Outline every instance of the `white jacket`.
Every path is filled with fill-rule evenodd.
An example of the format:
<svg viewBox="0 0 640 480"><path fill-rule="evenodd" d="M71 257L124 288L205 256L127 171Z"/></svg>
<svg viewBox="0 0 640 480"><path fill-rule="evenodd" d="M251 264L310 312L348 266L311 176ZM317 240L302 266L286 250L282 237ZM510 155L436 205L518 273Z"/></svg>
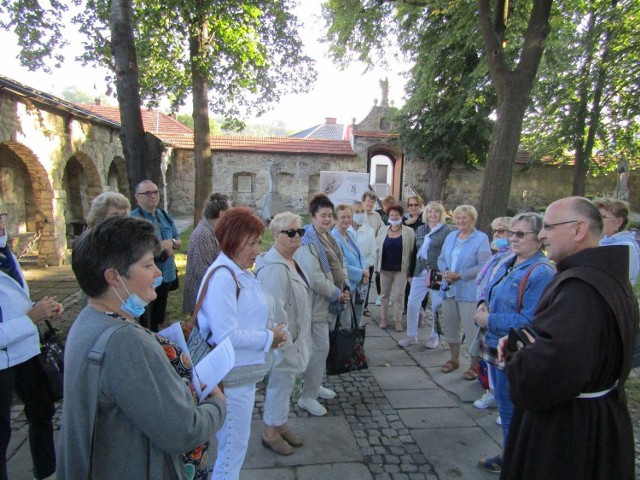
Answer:
<svg viewBox="0 0 640 480"><path fill-rule="evenodd" d="M37 327L26 314L32 307L34 303L30 300L28 287L21 270L16 260L18 272L22 278L24 287L22 287L10 276L0 270L0 307L2 311L3 320L0 324L0 370L22 363L40 353L40 345Z"/></svg>

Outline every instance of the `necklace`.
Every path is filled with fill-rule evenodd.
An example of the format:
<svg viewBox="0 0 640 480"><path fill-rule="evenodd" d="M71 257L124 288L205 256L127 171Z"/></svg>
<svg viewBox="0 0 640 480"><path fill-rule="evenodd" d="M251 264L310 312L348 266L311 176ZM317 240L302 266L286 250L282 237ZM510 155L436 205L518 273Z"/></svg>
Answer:
<svg viewBox="0 0 640 480"><path fill-rule="evenodd" d="M102 313L105 313L107 316L131 323L136 324L136 322L127 318L120 314L116 312L108 312L106 311Z"/></svg>

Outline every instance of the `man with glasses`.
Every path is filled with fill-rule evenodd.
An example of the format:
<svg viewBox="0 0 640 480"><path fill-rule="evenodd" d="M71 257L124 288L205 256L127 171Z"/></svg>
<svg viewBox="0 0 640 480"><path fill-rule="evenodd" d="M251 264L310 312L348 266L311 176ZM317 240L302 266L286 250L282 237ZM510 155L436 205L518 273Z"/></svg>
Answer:
<svg viewBox="0 0 640 480"><path fill-rule="evenodd" d="M540 298L532 323L537 338L527 334L530 343L509 356L506 361L506 369L515 410L506 446L501 479L507 479L633 479L634 475L634 437L623 386L630 371L633 345L638 328L638 305L628 277L628 246L598 247L603 225L599 210L584 197L571 197L555 201L547 208L539 238L546 247L548 258L556 262L557 273ZM500 361L507 355L507 337L503 337L499 344Z"/></svg>
<svg viewBox="0 0 640 480"><path fill-rule="evenodd" d="M156 236L161 242L159 255L155 259L156 266L161 270L163 282L156 288L157 298L147 306L144 316L140 321L154 331L158 331L158 326L164 322L168 296L172 285L177 278L177 271L173 252L180 249L181 243L178 231L172 217L164 210L158 208L160 201L160 193L158 187L150 180L143 180L136 186L135 195L139 207L132 211L131 215L150 221L154 225Z"/></svg>

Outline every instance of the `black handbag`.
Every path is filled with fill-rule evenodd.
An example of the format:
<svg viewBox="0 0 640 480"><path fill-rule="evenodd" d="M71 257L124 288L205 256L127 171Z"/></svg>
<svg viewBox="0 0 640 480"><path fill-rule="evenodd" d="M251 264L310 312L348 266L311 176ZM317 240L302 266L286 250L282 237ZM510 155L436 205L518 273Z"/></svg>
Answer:
<svg viewBox="0 0 640 480"><path fill-rule="evenodd" d="M345 305L345 309L341 315L337 316L335 327L329 332L330 340L330 347L326 362L326 370L328 375L336 375L361 369L368 368L366 355L364 350L365 334L364 328L358 328L356 315L352 300Z"/></svg>
<svg viewBox="0 0 640 480"><path fill-rule="evenodd" d="M47 328L44 332L40 331L41 352L37 357L42 370L45 381L45 387L48 394L52 401L57 401L63 399L64 351L64 346L59 337L57 329L53 328L48 319L45 323Z"/></svg>
<svg viewBox="0 0 640 480"><path fill-rule="evenodd" d="M176 266L176 278L171 283L170 287L170 291L175 291L179 289L179 272Z"/></svg>

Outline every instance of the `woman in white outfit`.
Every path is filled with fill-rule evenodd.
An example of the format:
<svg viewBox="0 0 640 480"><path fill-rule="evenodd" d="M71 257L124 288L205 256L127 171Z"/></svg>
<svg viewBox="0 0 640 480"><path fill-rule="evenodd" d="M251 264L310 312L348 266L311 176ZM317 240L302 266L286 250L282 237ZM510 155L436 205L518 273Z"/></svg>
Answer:
<svg viewBox="0 0 640 480"><path fill-rule="evenodd" d="M431 348L437 347L439 339L436 326L437 312L442 304L442 298L439 293L439 285L431 282L431 270L438 273L437 261L446 237L453 229L445 224L445 213L444 208L440 202L430 202L422 213L424 225L419 226L416 232L416 246L417 252L414 259L416 265L409 270L413 277L409 279L411 283L407 309L407 337L399 341L400 346L405 347L419 343L418 334L419 313L422 301L428 291L430 291L431 305L433 316L433 322L430 336L427 340L426 347Z"/></svg>
<svg viewBox="0 0 640 480"><path fill-rule="evenodd" d="M288 421L290 399L297 374L305 371L309 359L311 338L311 293L308 280L302 269L292 257L301 244L301 239L305 232L301 227L301 220L299 216L289 211L275 215L269 226L276 242L271 249L256 259L256 275L266 293L273 297L275 307L274 318L276 322L286 324L289 335L285 344L274 352L274 361L271 368L264 406L264 419L265 427L262 434L263 445L281 455L289 455L293 453L293 447L303 446L303 437L289 430Z"/></svg>
<svg viewBox="0 0 640 480"><path fill-rule="evenodd" d="M287 337L284 323L272 327L268 300L251 268L260 252L260 244L265 227L261 219L248 207L235 207L227 211L215 228L221 252L209 269L200 288L201 293L211 270L219 267L210 278L208 287L198 317L201 335L211 344L219 344L229 336L235 351L235 366L223 380L227 402L227 417L223 426L217 433L217 457L212 477L218 480L238 480L248 446L256 383L264 378L269 369L269 351L284 345Z"/></svg>

